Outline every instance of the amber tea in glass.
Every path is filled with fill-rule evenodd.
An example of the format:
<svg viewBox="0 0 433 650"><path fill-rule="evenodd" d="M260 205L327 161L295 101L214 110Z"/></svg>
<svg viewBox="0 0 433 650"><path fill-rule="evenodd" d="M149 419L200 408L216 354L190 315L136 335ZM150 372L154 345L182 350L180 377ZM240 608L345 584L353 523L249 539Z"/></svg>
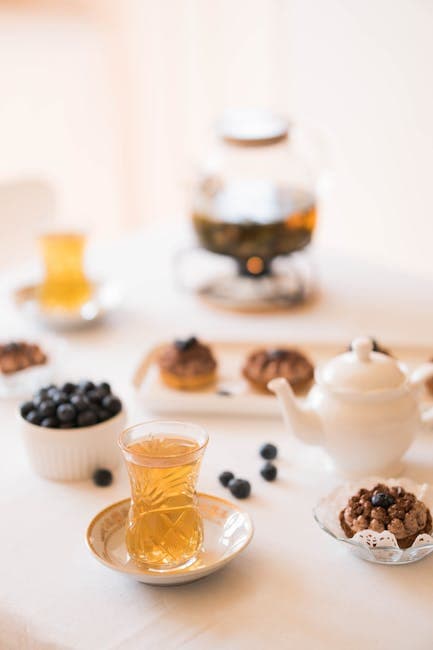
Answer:
<svg viewBox="0 0 433 650"><path fill-rule="evenodd" d="M52 233L41 236L40 241L45 271L45 276L39 292L39 298L42 306L48 309L58 308L69 309L77 309L90 298L92 291L91 283L86 278L83 266L84 262L85 236L79 233Z"/></svg>
<svg viewBox="0 0 433 650"><path fill-rule="evenodd" d="M198 505L196 486L201 461L207 442L207 434L199 426L178 422L151 421L131 427L121 434L119 441L127 466L131 488L131 501L126 536L126 545L130 557L139 565L161 571L188 565L195 560L203 542L203 527Z"/></svg>

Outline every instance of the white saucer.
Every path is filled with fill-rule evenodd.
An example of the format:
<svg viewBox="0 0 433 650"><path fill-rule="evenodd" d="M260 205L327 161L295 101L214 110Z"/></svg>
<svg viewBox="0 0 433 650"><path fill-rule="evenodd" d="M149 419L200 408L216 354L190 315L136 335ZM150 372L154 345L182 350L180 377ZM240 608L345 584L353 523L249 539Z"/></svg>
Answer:
<svg viewBox="0 0 433 650"><path fill-rule="evenodd" d="M230 502L214 496L199 493L199 508L204 522L204 544L196 562L186 568L169 570L162 572L139 567L132 562L127 553L125 542L125 526L129 508L130 500L126 499L111 505L97 514L89 524L86 534L86 540L88 547L96 559L111 569L124 573L141 582L157 585L173 585L195 581L222 568L238 555L251 541L253 534L253 526L249 515Z"/></svg>
<svg viewBox="0 0 433 650"><path fill-rule="evenodd" d="M118 287L112 284L103 282L93 282L93 293L90 299L79 308L75 310L58 309L50 310L42 310L37 299L38 285L31 285L18 288L14 291L13 296L15 303L24 313L29 315L48 327L60 330L75 329L100 320L118 307L120 303L120 293Z"/></svg>

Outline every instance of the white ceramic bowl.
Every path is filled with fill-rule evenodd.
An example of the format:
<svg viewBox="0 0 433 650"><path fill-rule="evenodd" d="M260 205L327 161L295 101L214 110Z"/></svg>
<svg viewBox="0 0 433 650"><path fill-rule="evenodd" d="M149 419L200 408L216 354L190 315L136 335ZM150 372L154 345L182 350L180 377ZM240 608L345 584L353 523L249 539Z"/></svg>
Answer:
<svg viewBox="0 0 433 650"><path fill-rule="evenodd" d="M68 429L45 428L28 422L20 416L22 435L30 463L36 473L45 478L53 480L84 480L91 477L95 469L100 468L113 469L117 467L121 459L120 451L117 445L117 439L124 426L127 418L123 409L119 414L104 422L88 427Z"/></svg>

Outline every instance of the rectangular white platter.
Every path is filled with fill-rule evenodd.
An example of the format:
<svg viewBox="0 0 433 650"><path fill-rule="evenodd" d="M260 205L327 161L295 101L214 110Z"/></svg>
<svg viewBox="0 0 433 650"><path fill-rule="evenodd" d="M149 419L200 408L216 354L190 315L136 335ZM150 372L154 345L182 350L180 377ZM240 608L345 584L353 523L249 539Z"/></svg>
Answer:
<svg viewBox="0 0 433 650"><path fill-rule="evenodd" d="M293 347L305 353L316 367L347 349L348 342L337 343L325 342L310 342L291 344L286 342L205 341L210 345L218 364L218 379L215 385L196 391L176 390L165 385L160 378L157 360L162 349L167 343L158 344L152 347L143 358L134 375L133 382L143 406L149 411L159 414L173 415L186 413L201 414L240 415L271 417L279 416L280 412L275 396L258 392L251 388L242 376L242 368L249 353L258 348L267 348L271 349ZM404 363L411 370L433 357L433 346L401 345L385 345L398 360ZM221 390L230 394L219 394Z"/></svg>

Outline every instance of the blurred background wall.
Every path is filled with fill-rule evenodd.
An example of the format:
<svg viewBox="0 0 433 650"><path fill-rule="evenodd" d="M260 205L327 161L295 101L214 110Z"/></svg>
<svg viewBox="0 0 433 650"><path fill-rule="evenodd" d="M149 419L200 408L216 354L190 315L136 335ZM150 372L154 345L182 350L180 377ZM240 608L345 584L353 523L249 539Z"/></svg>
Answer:
<svg viewBox="0 0 433 650"><path fill-rule="evenodd" d="M430 78L433 59L433 3L429 0L169 0L31 0L0 1L0 182L25 176L44 179L56 189L56 215L89 225L103 237L146 223L171 222L185 217L185 190L194 162L214 118L227 106L263 105L322 129L329 146L333 186L324 200L318 244L364 259L413 272L433 272L433 222L430 212L433 160L433 85Z"/></svg>

